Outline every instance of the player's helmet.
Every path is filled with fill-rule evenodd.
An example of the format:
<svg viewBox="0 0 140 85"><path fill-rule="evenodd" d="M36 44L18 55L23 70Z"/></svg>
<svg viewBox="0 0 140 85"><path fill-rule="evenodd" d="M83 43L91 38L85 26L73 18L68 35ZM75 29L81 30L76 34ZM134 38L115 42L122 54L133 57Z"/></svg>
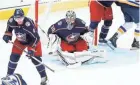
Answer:
<svg viewBox="0 0 140 85"><path fill-rule="evenodd" d="M14 14L14 18L17 18L24 17L24 11L20 8L16 9L15 8Z"/></svg>
<svg viewBox="0 0 140 85"><path fill-rule="evenodd" d="M5 77L1 79L2 83L2 85L27 85L26 82L25 82L20 74L12 74L14 75L10 75Z"/></svg>
<svg viewBox="0 0 140 85"><path fill-rule="evenodd" d="M66 12L66 22L69 24L74 23L74 22L76 18L76 13L74 11L70 10Z"/></svg>
<svg viewBox="0 0 140 85"><path fill-rule="evenodd" d="M19 9L15 9L14 16L14 20L19 24L23 24L24 17L24 13L22 9L20 7Z"/></svg>

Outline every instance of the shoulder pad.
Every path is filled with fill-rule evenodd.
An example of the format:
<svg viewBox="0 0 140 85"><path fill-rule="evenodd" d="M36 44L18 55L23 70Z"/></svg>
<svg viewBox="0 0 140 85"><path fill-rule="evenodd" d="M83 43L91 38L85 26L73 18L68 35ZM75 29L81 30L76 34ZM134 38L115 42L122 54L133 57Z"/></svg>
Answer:
<svg viewBox="0 0 140 85"><path fill-rule="evenodd" d="M85 25L87 23L81 19L77 18L76 19L77 23Z"/></svg>
<svg viewBox="0 0 140 85"><path fill-rule="evenodd" d="M9 18L8 22L11 23L12 23L14 19L12 18L13 17Z"/></svg>
<svg viewBox="0 0 140 85"><path fill-rule="evenodd" d="M64 19L62 19L60 20L54 24L54 26L56 29L63 28L64 28L66 24L65 23Z"/></svg>
<svg viewBox="0 0 140 85"><path fill-rule="evenodd" d="M15 25L16 22L15 21L13 17L10 17L7 23L8 24L12 26Z"/></svg>
<svg viewBox="0 0 140 85"><path fill-rule="evenodd" d="M82 20L81 19L82 24L86 24L86 22Z"/></svg>
<svg viewBox="0 0 140 85"><path fill-rule="evenodd" d="M62 24L62 21L58 21L57 24L59 26L63 25Z"/></svg>

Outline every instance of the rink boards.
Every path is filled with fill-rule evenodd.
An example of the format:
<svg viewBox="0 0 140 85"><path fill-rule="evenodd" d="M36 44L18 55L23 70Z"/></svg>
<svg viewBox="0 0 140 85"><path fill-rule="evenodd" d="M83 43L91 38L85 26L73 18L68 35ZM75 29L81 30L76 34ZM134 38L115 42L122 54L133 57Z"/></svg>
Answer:
<svg viewBox="0 0 140 85"><path fill-rule="evenodd" d="M61 1L53 2L53 5L51 5L51 12L61 11L66 10L80 8L89 6L88 5L88 0L81 0L73 1L75 0L69 1L63 1L63 2L60 0ZM16 6L4 8L0 8L0 20L5 20L9 18L13 13L15 8L23 8L23 9L25 13L25 15L28 15L29 10L30 11L34 12L34 6L31 6L31 4L26 4L24 5ZM41 14L45 12L46 10L47 12L47 5L50 5L46 2L43 2L39 4L39 14Z"/></svg>

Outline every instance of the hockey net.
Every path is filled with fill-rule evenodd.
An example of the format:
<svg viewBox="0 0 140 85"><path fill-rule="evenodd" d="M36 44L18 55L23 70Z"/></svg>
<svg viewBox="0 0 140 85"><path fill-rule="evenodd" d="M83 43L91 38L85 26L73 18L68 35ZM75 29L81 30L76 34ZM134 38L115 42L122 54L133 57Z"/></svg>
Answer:
<svg viewBox="0 0 140 85"><path fill-rule="evenodd" d="M29 9L28 16L35 20L36 25L38 28L40 32L41 40L43 44L47 44L48 43L48 39L47 39L48 37L46 35L49 27L60 19L65 17L65 12L69 10L74 10L78 8L79 10L79 8L88 7L88 1L90 0L36 0L31 2L32 5L30 7L30 11ZM97 29L94 34L94 39L93 44L96 45L97 45L97 34L98 36ZM87 15L84 16L89 16L89 14L87 11ZM89 24L89 19L87 25L88 26ZM83 20L87 21L86 19ZM64 12L64 14L61 13ZM81 16L80 18L82 18ZM23 1L24 3L24 0ZM78 16L79 18L79 15ZM57 16L59 17L56 17Z"/></svg>

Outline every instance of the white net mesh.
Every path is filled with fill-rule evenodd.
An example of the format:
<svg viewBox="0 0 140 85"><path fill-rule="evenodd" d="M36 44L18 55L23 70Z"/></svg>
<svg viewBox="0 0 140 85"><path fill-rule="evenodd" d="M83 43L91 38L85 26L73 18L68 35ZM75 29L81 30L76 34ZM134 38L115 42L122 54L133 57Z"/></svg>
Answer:
<svg viewBox="0 0 140 85"><path fill-rule="evenodd" d="M79 8L84 6L88 4L83 2L88 2L88 0L76 0L78 1L70 0L39 0L39 5L38 3L39 7L38 9L39 14L38 18L38 22L39 28L38 26L40 36L41 38L42 43L45 45L48 43L48 40L46 35L49 27L56 22L61 19L65 17L66 10L67 12L69 9L74 10L78 7L73 4L85 3L83 5L79 5ZM29 4L33 4L30 7L30 9L28 13L28 17L29 17L35 20L35 1L33 0L29 2L31 3ZM46 32L45 33L43 32L42 31L42 30Z"/></svg>

